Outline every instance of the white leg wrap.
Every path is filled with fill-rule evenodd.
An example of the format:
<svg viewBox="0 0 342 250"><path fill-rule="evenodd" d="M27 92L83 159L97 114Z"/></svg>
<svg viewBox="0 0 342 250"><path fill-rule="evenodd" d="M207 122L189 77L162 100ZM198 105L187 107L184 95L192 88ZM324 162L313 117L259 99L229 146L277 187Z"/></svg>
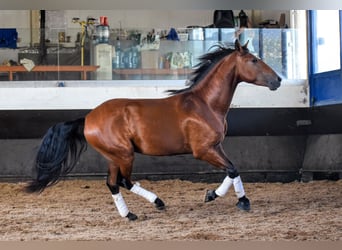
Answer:
<svg viewBox="0 0 342 250"><path fill-rule="evenodd" d="M129 211L123 197L121 193L120 192L117 194L112 195L115 204L121 217L126 217L128 215Z"/></svg>
<svg viewBox="0 0 342 250"><path fill-rule="evenodd" d="M130 191L146 199L150 202L153 203L156 199L157 197L158 196L153 193L141 187L137 184L134 184L132 188L131 187Z"/></svg>
<svg viewBox="0 0 342 250"><path fill-rule="evenodd" d="M237 176L237 177L233 179L233 181L235 192L238 198L240 198L246 195L245 194L245 193L242 181L241 180L240 176Z"/></svg>
<svg viewBox="0 0 342 250"><path fill-rule="evenodd" d="M221 184L215 191L215 192L218 196L222 197L226 195L229 189L233 183L233 179L228 176L227 175Z"/></svg>

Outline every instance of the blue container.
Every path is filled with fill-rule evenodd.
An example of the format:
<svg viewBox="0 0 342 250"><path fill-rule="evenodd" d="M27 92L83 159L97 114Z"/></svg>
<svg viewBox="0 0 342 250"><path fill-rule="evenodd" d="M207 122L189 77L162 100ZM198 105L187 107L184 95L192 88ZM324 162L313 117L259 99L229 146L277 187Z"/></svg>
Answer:
<svg viewBox="0 0 342 250"><path fill-rule="evenodd" d="M0 29L0 48L13 48L13 49L17 48L17 44L18 34L16 29L12 28L2 28L4 29Z"/></svg>

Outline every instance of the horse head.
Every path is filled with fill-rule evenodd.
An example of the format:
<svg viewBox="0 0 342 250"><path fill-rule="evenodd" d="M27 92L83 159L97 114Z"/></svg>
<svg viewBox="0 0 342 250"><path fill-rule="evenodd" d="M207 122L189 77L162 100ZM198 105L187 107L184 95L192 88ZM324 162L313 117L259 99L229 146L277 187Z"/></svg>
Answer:
<svg viewBox="0 0 342 250"><path fill-rule="evenodd" d="M237 39L235 42L235 49L237 54L236 65L238 80L242 81L268 87L271 90L276 90L280 85L282 80L273 69L260 59L250 53L247 47L248 41L245 45L241 45Z"/></svg>

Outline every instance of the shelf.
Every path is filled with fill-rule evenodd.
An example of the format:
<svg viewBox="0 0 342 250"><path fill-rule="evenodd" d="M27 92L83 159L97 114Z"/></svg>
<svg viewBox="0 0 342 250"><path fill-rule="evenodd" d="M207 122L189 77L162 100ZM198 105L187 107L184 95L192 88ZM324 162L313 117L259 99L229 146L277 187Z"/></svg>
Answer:
<svg viewBox="0 0 342 250"><path fill-rule="evenodd" d="M20 65L21 66L0 66L0 72L8 72L9 76L9 80L12 81L13 79L13 73L18 72L81 72L82 74L82 80L87 80L87 72L92 72L96 71L99 67L100 66L90 65L83 66L77 65L40 65L34 66L32 70L28 71L25 67Z"/></svg>
<svg viewBox="0 0 342 250"><path fill-rule="evenodd" d="M137 69L113 69L113 73L120 75L188 75L192 73L193 71L193 69L153 69L155 68L148 69L144 69L141 68Z"/></svg>

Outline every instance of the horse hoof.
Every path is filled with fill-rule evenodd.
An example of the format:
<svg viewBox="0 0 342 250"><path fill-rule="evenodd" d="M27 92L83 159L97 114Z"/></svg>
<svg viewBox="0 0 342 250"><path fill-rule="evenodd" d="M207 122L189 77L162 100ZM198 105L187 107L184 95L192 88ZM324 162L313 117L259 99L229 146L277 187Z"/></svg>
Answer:
<svg viewBox="0 0 342 250"><path fill-rule="evenodd" d="M159 198L156 198L155 202L154 200L155 205L158 210L164 210L165 209L165 205L163 201Z"/></svg>
<svg viewBox="0 0 342 250"><path fill-rule="evenodd" d="M137 219L138 217L134 214L130 212L129 212L127 216L126 217L131 221L133 221Z"/></svg>
<svg viewBox="0 0 342 250"><path fill-rule="evenodd" d="M217 196L214 190L207 190L205 195L204 202L209 202L215 200Z"/></svg>
<svg viewBox="0 0 342 250"><path fill-rule="evenodd" d="M245 197L240 198L237 204L235 205L241 210L246 211L250 211L250 202L248 198L244 196Z"/></svg>

